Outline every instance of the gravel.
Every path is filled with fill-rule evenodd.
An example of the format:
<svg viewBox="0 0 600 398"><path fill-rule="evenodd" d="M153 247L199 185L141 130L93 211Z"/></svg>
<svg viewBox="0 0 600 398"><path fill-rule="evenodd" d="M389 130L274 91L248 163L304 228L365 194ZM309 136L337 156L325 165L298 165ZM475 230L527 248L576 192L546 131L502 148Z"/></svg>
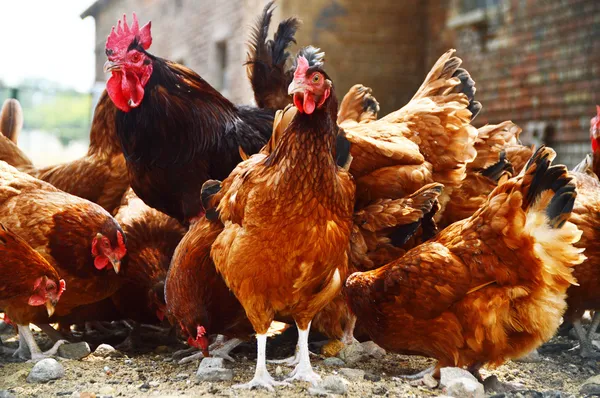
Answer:
<svg viewBox="0 0 600 398"><path fill-rule="evenodd" d="M156 354L154 345L145 352L127 353L128 357L123 358L101 357L90 355L80 360L70 360L58 361L65 369L65 376L46 383L26 383L26 379L32 368L32 363L18 361L10 356L0 356L0 390L4 390L17 397L44 397L71 396L80 397L82 393L95 394L99 397L173 396L229 396L274 397L273 393L260 389L251 392L231 390L232 385L247 382L252 378L255 370L256 348L255 342L243 344L231 353L236 363L225 365L233 374L233 380L221 381L197 381L195 375L198 370L198 362L179 365L175 362L162 361L184 346L170 346L168 352ZM312 357L311 361L315 370L325 381L330 377L334 378L327 391L323 386L323 382L315 388L304 382L294 382L288 387L277 387L275 395L282 398L307 396L311 393L325 396L335 394L332 390L345 391L347 397L428 397L444 395L444 389L423 383L414 386L400 376L419 372L435 364L433 360L417 356L406 356L388 352L381 360L368 356L359 362L335 366L327 366L333 361ZM596 368L588 359L580 359L577 350L569 350L578 343L566 337L556 337L545 347L538 349L543 360L537 363L510 362L493 370L481 370L482 376L486 379L493 375L497 376L499 382L520 386L517 391L487 394L496 398L565 398L585 396L580 390L597 383L585 383L589 378L600 373L600 368ZM267 351L268 359L284 358L293 354L297 338L293 335L288 343L269 340ZM364 371L364 378L351 380L339 372L344 368ZM42 334L34 332L41 348L46 350L52 343ZM269 371L274 377L277 365L267 364ZM19 343L9 340L4 344L15 349ZM112 387L115 391L108 394L104 387ZM105 366L110 367L110 375L103 370ZM92 348L99 342L88 342ZM120 342L111 340L112 345ZM284 374L287 369L281 365Z"/></svg>

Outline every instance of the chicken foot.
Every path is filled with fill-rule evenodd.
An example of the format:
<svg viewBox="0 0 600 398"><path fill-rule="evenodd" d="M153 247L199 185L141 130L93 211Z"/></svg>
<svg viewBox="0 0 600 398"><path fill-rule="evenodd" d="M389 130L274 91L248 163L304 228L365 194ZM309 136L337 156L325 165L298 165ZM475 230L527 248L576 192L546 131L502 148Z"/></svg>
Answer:
<svg viewBox="0 0 600 398"><path fill-rule="evenodd" d="M280 364L286 366L296 366L299 364L300 360L299 345L297 344L295 349L295 353L294 355L287 358L275 360L267 360L267 363L272 364ZM310 351L309 350L309 355L316 357L320 356L319 355Z"/></svg>
<svg viewBox="0 0 600 398"><path fill-rule="evenodd" d="M209 346L209 352L211 357L223 358L232 362L236 361L228 354L243 342L241 340L234 338L225 341L225 336L219 335L214 343ZM188 350L182 350L173 354L174 358L176 354L185 352L189 353L194 352L194 354L181 358L178 362L179 365L187 363L204 358L203 352L199 351L195 352L196 348Z"/></svg>
<svg viewBox="0 0 600 398"><path fill-rule="evenodd" d="M233 386L234 389L248 389L250 390L257 387L263 387L270 391L274 391L274 386L284 386L289 385L289 383L276 381L269 373L266 364L266 348L267 334L256 334L257 344L257 358L255 374L253 378L250 382L243 384L238 384Z"/></svg>
<svg viewBox="0 0 600 398"><path fill-rule="evenodd" d="M600 352L596 351L596 350L587 335L581 323L581 319L577 319L577 320L573 322L573 326L579 340L580 344L580 353L581 357L586 358L600 358Z"/></svg>
<svg viewBox="0 0 600 398"><path fill-rule="evenodd" d="M402 379L411 380L416 380L421 379L426 375L435 373L436 369L436 366L432 366L420 372L412 375L398 375L397 377Z"/></svg>
<svg viewBox="0 0 600 398"><path fill-rule="evenodd" d="M19 335L19 348L13 353L13 357L17 357L23 359L28 359L29 355L32 361L36 361L56 355L59 347L68 342L65 340L58 340L48 351L44 352L41 351L28 325L18 325Z"/></svg>
<svg viewBox="0 0 600 398"><path fill-rule="evenodd" d="M308 346L308 340L311 322L309 322L307 328L303 331L297 324L298 330L298 357L299 361L294 370L290 373L285 381L290 382L295 380L306 381L314 385L322 379L313 369L310 362L310 356Z"/></svg>

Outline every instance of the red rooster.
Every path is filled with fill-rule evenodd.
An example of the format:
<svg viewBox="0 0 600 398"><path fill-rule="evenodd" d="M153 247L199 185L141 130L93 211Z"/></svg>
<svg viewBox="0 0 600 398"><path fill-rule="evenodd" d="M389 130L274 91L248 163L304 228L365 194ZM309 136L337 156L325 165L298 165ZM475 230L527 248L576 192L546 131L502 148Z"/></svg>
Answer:
<svg viewBox="0 0 600 398"><path fill-rule="evenodd" d="M274 111L234 105L193 71L181 65L159 58L147 52L152 42L150 23L140 28L134 13L132 26L127 25L125 16L111 32L106 43L107 60L104 71L113 73L107 83L107 92L118 109L116 117L116 132L125 156L132 188L145 203L187 224L192 219L205 214L200 198L201 185L208 179L225 179L241 159L238 148L249 154L258 152L270 137L273 121ZM279 39L286 42L282 51L293 38L286 36Z"/></svg>

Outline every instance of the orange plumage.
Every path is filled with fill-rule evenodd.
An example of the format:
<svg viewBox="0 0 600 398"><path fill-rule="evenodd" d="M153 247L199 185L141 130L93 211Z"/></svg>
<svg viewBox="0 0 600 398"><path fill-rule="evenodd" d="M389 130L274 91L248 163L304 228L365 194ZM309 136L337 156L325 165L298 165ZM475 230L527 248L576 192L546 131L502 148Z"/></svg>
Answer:
<svg viewBox="0 0 600 398"><path fill-rule="evenodd" d="M468 366L475 374L481 365L495 366L525 354L553 336L566 306L566 289L575 282L571 267L582 262L585 257L574 245L582 234L574 224L567 221L575 199L575 188L564 166L550 166L554 151L543 147L536 152L523 175L514 178L496 188L482 207L471 217L451 225L432 240L412 249L399 259L379 269L349 276L345 288L352 309L376 343L387 349L403 353L424 355L438 359L437 370L445 366Z"/></svg>
<svg viewBox="0 0 600 398"><path fill-rule="evenodd" d="M57 315L66 314L74 307L99 301L110 296L120 287L121 279L116 273L120 268L120 263L126 252L124 234L118 223L100 206L86 200L62 192L51 185L18 171L4 162L0 162L0 218L6 227L18 234L47 260L65 280L68 288L56 309ZM36 310L34 323L45 323L48 319L46 312Z"/></svg>

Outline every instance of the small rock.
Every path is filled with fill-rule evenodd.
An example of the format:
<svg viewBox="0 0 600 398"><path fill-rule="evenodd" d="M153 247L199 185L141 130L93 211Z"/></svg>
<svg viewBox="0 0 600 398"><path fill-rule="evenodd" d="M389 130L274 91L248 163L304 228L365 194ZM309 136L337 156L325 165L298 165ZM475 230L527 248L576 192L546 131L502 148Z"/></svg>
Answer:
<svg viewBox="0 0 600 398"><path fill-rule="evenodd" d="M94 355L100 357L105 357L103 358L110 357L121 357L124 355L119 351L117 350L113 347L107 344L100 344L96 349L94 352Z"/></svg>
<svg viewBox="0 0 600 398"><path fill-rule="evenodd" d="M335 357L329 357L331 358L326 358L322 363L323 366L334 367L341 367L345 366L345 362L339 358Z"/></svg>
<svg viewBox="0 0 600 398"><path fill-rule="evenodd" d="M111 375L112 373L112 371L110 367L106 366L103 367L104 372L108 375Z"/></svg>
<svg viewBox="0 0 600 398"><path fill-rule="evenodd" d="M210 357L206 358L203 358L196 374L197 381L228 381L233 379L233 370L224 368L224 358L219 358Z"/></svg>
<svg viewBox="0 0 600 398"><path fill-rule="evenodd" d="M138 387L141 390L146 390L150 389L150 387L149 383L146 382L144 383Z"/></svg>
<svg viewBox="0 0 600 398"><path fill-rule="evenodd" d="M600 375L596 375L587 379L581 386L579 391L583 395L600 395Z"/></svg>
<svg viewBox="0 0 600 398"><path fill-rule="evenodd" d="M62 344L58 349L58 356L63 358L70 359L79 360L87 356L91 353L90 347L87 342L77 342L79 343Z"/></svg>
<svg viewBox="0 0 600 398"><path fill-rule="evenodd" d="M338 376L327 376L318 384L317 389L323 390L327 393L338 394L342 395L347 393L347 385L344 379Z"/></svg>
<svg viewBox="0 0 600 398"><path fill-rule="evenodd" d="M385 395L388 391L386 387L382 386L378 386L374 388L373 387L372 393L375 395Z"/></svg>
<svg viewBox="0 0 600 398"><path fill-rule="evenodd" d="M281 376L283 374L283 370L282 370L281 366L277 366L275 372L276 376Z"/></svg>
<svg viewBox="0 0 600 398"><path fill-rule="evenodd" d="M461 377L462 378L452 379L444 390L446 394L452 397L463 398L485 398L484 386L480 383L469 378Z"/></svg>
<svg viewBox="0 0 600 398"><path fill-rule="evenodd" d="M152 387L156 387L160 386L160 382L156 381L150 381L148 384Z"/></svg>
<svg viewBox="0 0 600 398"><path fill-rule="evenodd" d="M6 390L0 390L0 398L15 398L17 397L10 392L11 391Z"/></svg>
<svg viewBox="0 0 600 398"><path fill-rule="evenodd" d="M441 388L447 387L450 383L452 381L456 379L465 378L469 379L475 382L478 382L476 378L468 371L461 368L453 367L445 367L440 369L440 382L439 384Z"/></svg>
<svg viewBox="0 0 600 398"><path fill-rule="evenodd" d="M188 374L184 373L179 373L181 374L177 374L174 378L175 381L181 381L186 379L190 376Z"/></svg>
<svg viewBox="0 0 600 398"><path fill-rule="evenodd" d="M365 375L365 371L359 369L345 368L341 368L339 371L340 374L350 380L356 380L363 379Z"/></svg>
<svg viewBox="0 0 600 398"><path fill-rule="evenodd" d="M437 380L430 374L426 374L423 378L423 384L427 387L431 389L436 388L438 385L439 384Z"/></svg>
<svg viewBox="0 0 600 398"><path fill-rule="evenodd" d="M73 394L73 392L71 391L60 391L55 394L58 396L69 396Z"/></svg>
<svg viewBox="0 0 600 398"><path fill-rule="evenodd" d="M124 362L124 364L129 365L133 364L133 361L130 359L126 359Z"/></svg>
<svg viewBox="0 0 600 398"><path fill-rule="evenodd" d="M514 360L515 362L528 363L538 363L542 361L542 358L537 349L534 349L534 350L523 356L519 358Z"/></svg>
<svg viewBox="0 0 600 398"><path fill-rule="evenodd" d="M64 377L65 373L64 367L53 358L46 358L36 363L27 377L27 382L32 383L42 383L57 379Z"/></svg>
<svg viewBox="0 0 600 398"><path fill-rule="evenodd" d="M381 359L386 355L386 351L375 343L376 342L371 341L367 341L367 342L360 343L365 350L367 354L368 355L372 357L377 359Z"/></svg>
<svg viewBox="0 0 600 398"><path fill-rule="evenodd" d="M338 356L341 359L347 364L351 365L363 360L369 356L364 349L361 344L356 343L344 347L339 353Z"/></svg>
<svg viewBox="0 0 600 398"><path fill-rule="evenodd" d="M101 388L97 392L101 395L107 396L105 395L112 395L117 391L112 387L109 386L105 386Z"/></svg>
<svg viewBox="0 0 600 398"><path fill-rule="evenodd" d="M487 392L504 393L514 391L518 389L516 386L507 383L503 383L498 379L496 375L493 375L486 378L483 383L485 391Z"/></svg>
<svg viewBox="0 0 600 398"><path fill-rule="evenodd" d="M168 352L169 351L169 347L164 345L160 345L162 346L157 346L154 351L157 354L163 354Z"/></svg>
<svg viewBox="0 0 600 398"><path fill-rule="evenodd" d="M370 372L366 372L364 376L364 379L368 381L375 382L381 381L382 377L378 375Z"/></svg>
<svg viewBox="0 0 600 398"><path fill-rule="evenodd" d="M83 392L77 395L80 398L96 398L96 394L92 392ZM77 394L76 392L73 394Z"/></svg>

